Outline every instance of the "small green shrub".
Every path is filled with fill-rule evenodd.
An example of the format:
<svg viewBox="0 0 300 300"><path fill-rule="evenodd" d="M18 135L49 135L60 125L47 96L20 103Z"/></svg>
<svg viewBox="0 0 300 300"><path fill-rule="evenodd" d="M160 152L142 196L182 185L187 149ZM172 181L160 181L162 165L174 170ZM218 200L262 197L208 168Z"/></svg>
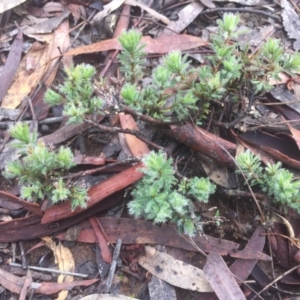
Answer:
<svg viewBox="0 0 300 300"><path fill-rule="evenodd" d="M49 89L46 91L44 99L46 103L52 106L60 104L64 104L64 108L63 112L65 116L69 117L68 123L79 123L83 122L87 114L101 114L100 110L103 105L103 100L98 97L94 96L95 89L93 85L93 78L96 73L95 67L87 64L81 64L66 70L67 76L63 84L58 86L59 93Z"/></svg>
<svg viewBox="0 0 300 300"><path fill-rule="evenodd" d="M270 78L279 79L279 72L286 72L293 74L300 71L300 53L287 54L280 45L279 39L268 39L258 52L252 55L249 50L249 45L237 42L238 35L237 28L239 21L239 15L226 13L222 20L218 20L218 32L211 37L211 46L213 53L208 58L208 64L198 67L193 67L184 54L184 56L178 51L173 51L165 56L162 63L152 71L152 84L141 89L138 82L142 75L142 62L145 56L142 46L138 46L142 36L136 31L132 30L127 33L123 33L119 40L126 53L131 52L126 56L132 59L124 59L124 54L119 55L122 68L128 81L121 91L121 95L126 105L139 112L143 112L157 119L168 122L173 119L184 120L190 116L197 119L200 124L202 119L209 113L209 107L212 101L216 101L225 103L238 101L245 92L254 90L258 94L273 88L269 83ZM139 69L138 76L134 78L132 70ZM170 90L176 91L176 94L170 94Z"/></svg>
<svg viewBox="0 0 300 300"><path fill-rule="evenodd" d="M172 159L167 159L166 155L162 152L151 152L142 159L145 168L139 170L145 175L142 179L136 186L132 193L134 200L128 203L129 213L136 218L143 216L146 220L151 220L155 223L164 223L168 221L177 225L178 229L188 235L193 236L196 232L201 230L200 222L200 217L195 214L193 200L207 203L210 195L215 192L215 186L210 182L208 178L199 178L195 177L191 179L186 178L180 181L176 178L174 169L172 166Z"/></svg>
<svg viewBox="0 0 300 300"><path fill-rule="evenodd" d="M88 199L87 194L87 190L72 184L63 177L71 167L75 165L72 152L69 148L61 147L56 151L46 145L42 142L37 141L37 134L30 134L28 124L24 123L18 123L9 130L10 135L19 141L13 145L20 150L22 157L8 164L4 172L4 176L10 179L17 178L21 187L21 198L29 201L36 202L40 200L48 199L53 204L61 201L70 200L73 210L78 206L85 207Z"/></svg>
<svg viewBox="0 0 300 300"><path fill-rule="evenodd" d="M120 69L124 73L125 81L120 93L124 104L137 112L146 114L160 121L169 122L174 120L182 122L191 116L198 124L207 116L211 102L231 103L240 99L245 93L253 90L257 93L261 93L272 88L268 81L272 78L279 79L279 73L284 71L293 74L300 71L300 53L287 54L280 45L279 39L268 39L258 52L251 54L249 50L249 45L237 42L239 16L227 12L222 19L217 21L218 27L217 33L211 36L211 47L214 53L207 57L208 64L197 67L192 66L187 55L182 55L180 51L172 51L163 58L161 63L150 73L151 83L144 87L140 85L140 80L147 75L145 66L146 56L144 49L145 45L141 44L142 34L135 30L126 31L118 38L123 50L118 56L121 65ZM95 91L93 84L93 78L96 72L95 68L90 65L82 64L66 70L67 77L63 85L58 86L58 92L48 89L45 95L45 101L51 105L64 104L64 115L69 117L69 123L79 123L85 120L87 114L100 114L103 101L98 97L93 96Z"/></svg>
<svg viewBox="0 0 300 300"><path fill-rule="evenodd" d="M281 167L281 163L279 162L275 164L269 164L265 167L262 167L261 162L259 157L247 150L243 153L237 156L236 160L240 168L237 172L243 172L249 184L253 186L257 185L265 192L274 199L275 203L282 204L286 208L290 208L294 209L298 213L300 213L300 181L295 179L292 173L285 169Z"/></svg>

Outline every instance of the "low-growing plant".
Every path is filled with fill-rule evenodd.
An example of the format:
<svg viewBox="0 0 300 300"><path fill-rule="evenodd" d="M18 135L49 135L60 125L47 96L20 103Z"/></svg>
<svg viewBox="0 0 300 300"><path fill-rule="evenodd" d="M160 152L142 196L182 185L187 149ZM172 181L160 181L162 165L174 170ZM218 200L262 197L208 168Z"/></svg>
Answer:
<svg viewBox="0 0 300 300"><path fill-rule="evenodd" d="M300 53L287 54L280 45L279 40L268 39L258 52L252 53L248 44L238 42L238 31L239 15L224 14L223 19L217 21L218 27L217 32L211 35L211 46L212 52L207 58L207 63L199 67L192 65L188 58L179 51L173 51L163 57L160 64L150 72L145 68L146 54L141 43L142 35L134 29L124 33L119 38L122 49L118 57L126 80L120 92L120 108L127 106L135 112L145 114L162 122L183 121L191 117L199 124L207 116L211 103L217 103L221 108L239 99L248 92L259 94L270 89L269 79L273 78L278 79L280 71L292 74L300 71ZM129 210L135 217L142 216L157 223L170 222L175 223L185 234L194 235L200 228L199 223L200 217L195 214L193 200L207 202L210 194L214 193L215 187L207 178L198 178L178 180L174 172L171 159L161 152L156 154L152 152L142 160L145 166L141 171L145 174L143 178L136 186L132 193L134 200L129 203ZM10 130L12 136L20 141L17 146L23 151L23 157L7 166L5 173L8 178L18 178L21 185L22 197L31 201L46 198L53 203L72 198L72 207L84 206L87 198L85 190L69 184L64 178L64 174L74 164L71 150L61 147L57 152L39 142L34 134L29 134L28 127L19 124ZM63 114L68 117L68 123L78 123L86 121L92 115L102 114L104 101L97 96L94 81L96 70L92 65L82 64L66 69L66 80L54 90L48 89L45 95L45 101L51 105L63 104ZM297 202L298 195L294 190L299 187L298 181L294 181L292 175L278 164L261 168L258 158L241 156L238 160L243 170L247 171L248 179L251 184L258 184L279 203L286 203L300 212ZM142 86L141 81L148 72L150 79L150 84Z"/></svg>
<svg viewBox="0 0 300 300"><path fill-rule="evenodd" d="M179 51L172 51L163 58L161 63L150 74L150 84L142 86L139 81L146 76L145 60L146 56L144 49L145 45L141 44L142 34L135 30L124 32L119 38L122 49L118 57L125 77L125 83L121 90L120 94L125 105L137 112L146 114L158 120L166 122L186 120L190 116L200 123L208 114L211 101L220 102L222 107L240 99L246 93L250 92L261 93L268 90L272 87L269 83L271 78L279 79L279 72L286 72L293 74L300 71L300 53L287 54L280 45L280 41L275 39L268 39L258 52L251 54L248 44L236 41L239 35L238 28L239 16L231 13L226 13L222 20L217 21L218 26L217 33L211 35L211 46L213 53L208 56L207 64L195 68L188 59L188 55L184 55ZM69 116L69 122L76 123L84 121L87 114L100 114L103 102L100 98L94 96L93 78L96 72L93 66L82 64L66 70L67 77L64 83L58 87L58 91L48 90L45 95L45 101L51 105L64 104L64 115Z"/></svg>
<svg viewBox="0 0 300 300"><path fill-rule="evenodd" d="M88 114L101 114L101 108L104 104L103 100L96 96L94 96L95 90L93 83L93 79L96 72L95 67L87 64L81 64L65 70L67 75L67 76L63 84L58 86L58 93L50 89L47 90L44 98L45 102L52 106L62 104L64 105L63 110L63 114L69 118L68 123L82 123Z"/></svg>
<svg viewBox="0 0 300 300"><path fill-rule="evenodd" d="M192 236L202 229L200 223L200 216L195 214L194 203L195 201L207 203L210 195L215 192L215 185L210 182L208 178L201 178L195 177L191 179L184 178L180 180L176 177L171 158L167 159L166 154L160 151L159 153L151 152L142 159L144 167L140 170L144 175L132 192L133 200L128 203L129 213L136 218L143 216L146 220L151 220L155 223L161 223L170 222L176 224L180 232Z"/></svg>
<svg viewBox="0 0 300 300"><path fill-rule="evenodd" d="M6 167L4 172L4 176L10 179L17 178L21 187L21 198L29 201L36 202L40 200L48 200L52 204L62 201L70 200L73 211L77 206L81 207L85 207L88 199L87 194L87 190L67 181L64 177L69 169L75 165L72 152L69 148L61 147L56 151L52 148L48 147L42 142L37 140L37 135L34 133L30 134L29 126L25 123L17 123L14 127L10 128L9 132L13 138L19 140L12 145L20 150L21 158L9 163Z"/></svg>
<svg viewBox="0 0 300 300"><path fill-rule="evenodd" d="M240 168L237 172L244 174L249 184L253 186L257 185L273 199L277 203L283 205L284 208L290 208L294 209L298 213L300 213L300 181L295 178L291 172L283 168L280 162L273 164L269 164L265 167L262 166L259 156L254 155L251 151L248 150L243 153L239 154L236 159L237 163Z"/></svg>
<svg viewBox="0 0 300 300"><path fill-rule="evenodd" d="M279 79L279 72L286 72L293 74L300 71L300 53L287 54L280 45L279 39L268 39L258 52L252 54L249 50L249 45L237 41L238 35L237 26L239 22L239 16L229 13L224 15L223 19L218 21L218 32L211 35L211 46L213 53L208 56L208 64L198 67L192 67L187 55L182 55L180 51L172 51L163 58L162 63L155 68L152 73L152 84L141 89L137 80L133 82L133 77L129 74L128 60L120 59L121 63L126 74L131 78L130 82L125 84L121 92L122 97L126 105L137 111L146 113L158 120L169 121L173 118L184 121L189 116L196 117L199 122L209 113L209 106L212 101L217 101L224 104L239 100L245 91L252 91L256 93L261 93L272 88L269 82L271 78ZM136 46L141 38L140 34L131 31L123 34L119 41L124 49L137 59L131 59L131 68L140 67L141 60L145 55L141 46ZM177 91L175 93L169 91Z"/></svg>

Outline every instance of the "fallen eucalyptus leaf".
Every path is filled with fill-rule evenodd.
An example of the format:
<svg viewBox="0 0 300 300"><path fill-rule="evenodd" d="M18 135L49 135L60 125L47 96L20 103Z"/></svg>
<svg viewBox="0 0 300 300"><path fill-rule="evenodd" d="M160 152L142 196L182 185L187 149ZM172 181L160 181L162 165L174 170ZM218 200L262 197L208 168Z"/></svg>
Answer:
<svg viewBox="0 0 300 300"><path fill-rule="evenodd" d="M169 254L157 251L155 248L149 246L145 246L146 256L142 256L138 258L138 263L147 270L160 279L165 281L175 286L185 289L201 292L212 292L213 290L207 280L203 270L194 267L174 258Z"/></svg>

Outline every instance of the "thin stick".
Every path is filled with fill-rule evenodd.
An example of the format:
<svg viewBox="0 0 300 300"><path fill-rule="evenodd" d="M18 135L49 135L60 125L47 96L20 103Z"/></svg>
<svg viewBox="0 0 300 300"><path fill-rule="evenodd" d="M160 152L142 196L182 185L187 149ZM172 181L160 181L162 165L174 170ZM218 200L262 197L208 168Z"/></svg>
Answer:
<svg viewBox="0 0 300 300"><path fill-rule="evenodd" d="M122 242L121 238L120 240L119 238L117 241L113 255L113 258L111 266L107 280L105 286L104 291L105 293L109 293L112 283L116 268L117 262L118 256L119 258Z"/></svg>
<svg viewBox="0 0 300 300"><path fill-rule="evenodd" d="M28 269L30 269L38 271L42 271L52 273L62 274L74 276L86 278L89 276L87 274L77 273L65 271L57 270L58 269L47 268L31 266L28 266ZM14 267L18 267L22 268L22 265L17 263L10 263L9 265Z"/></svg>
<svg viewBox="0 0 300 300"><path fill-rule="evenodd" d="M257 296L258 295L259 295L265 291L269 288L274 284L280 280L287 275L296 270L299 268L300 268L300 265L298 265L289 270L285 272L281 275L275 279L267 285L250 300L254 300Z"/></svg>
<svg viewBox="0 0 300 300"><path fill-rule="evenodd" d="M212 8L214 9L209 9L201 12L199 15L208 14L218 12L234 12L251 13L263 15L267 17L271 18L279 22L282 22L281 18L272 14L259 10L250 9L246 8Z"/></svg>
<svg viewBox="0 0 300 300"><path fill-rule="evenodd" d="M93 125L93 126L97 127L100 131L114 133L121 133L130 134L135 136L142 141L148 144L154 148L160 150L164 150L164 148L156 144L149 140L141 134L141 132L137 130L125 129L124 129L117 127L110 127L104 126L93 121L88 119L85 119L86 122Z"/></svg>

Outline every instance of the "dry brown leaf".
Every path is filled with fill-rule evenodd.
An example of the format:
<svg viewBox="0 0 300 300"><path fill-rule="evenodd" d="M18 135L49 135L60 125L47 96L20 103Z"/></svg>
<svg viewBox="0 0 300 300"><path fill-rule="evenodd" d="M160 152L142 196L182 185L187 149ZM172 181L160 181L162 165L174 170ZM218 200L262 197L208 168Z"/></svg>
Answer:
<svg viewBox="0 0 300 300"><path fill-rule="evenodd" d="M46 61L45 55L47 51L46 48L40 47L40 45L37 41L36 43L34 43L29 51L22 60L20 65L17 71L13 81L4 98L1 106L5 108L16 108L22 101L33 89L41 80L47 66L45 65ZM29 58L37 62L36 70L30 74L26 69L26 63Z"/></svg>
<svg viewBox="0 0 300 300"><path fill-rule="evenodd" d="M203 269L207 279L213 288L215 292L220 300L226 300L230 299L241 300L246 299L240 288L233 275L226 264L223 259L214 248L207 257L207 261Z"/></svg>
<svg viewBox="0 0 300 300"><path fill-rule="evenodd" d="M70 12L69 10L65 9L61 14L55 17L47 19L44 21L34 25L26 27L23 31L23 32L25 35L36 34L41 34L50 33L54 31L63 21L65 19L69 16Z"/></svg>
<svg viewBox="0 0 300 300"><path fill-rule="evenodd" d="M66 52L70 45L69 28L69 21L65 20L56 28L54 33L54 37L52 41L48 46L46 56L46 61L49 61L49 66L44 76L45 80L45 85L49 87L55 78L58 67L57 61L60 54ZM62 60L65 68L69 68L73 63L72 57L63 57ZM56 69L55 67L56 64Z"/></svg>
<svg viewBox="0 0 300 300"><path fill-rule="evenodd" d="M297 129L293 127L288 123L290 122L288 122L286 123L290 130L292 134L293 138L297 144L297 145L300 150L300 130Z"/></svg>
<svg viewBox="0 0 300 300"><path fill-rule="evenodd" d="M2 71L0 75L0 80L1 84L0 89L0 100L1 102L6 93L9 87L18 68L21 60L23 41L23 35L21 31L17 34L17 35L12 45L8 56L3 70Z"/></svg>
<svg viewBox="0 0 300 300"><path fill-rule="evenodd" d="M207 280L203 270L197 268L187 264L182 261L176 259L169 255L169 254L157 251L155 248L148 246L145 247L146 252L146 256L139 257L138 261L140 265L160 279L165 281L175 286L185 289L201 292L212 292L213 290Z"/></svg>
<svg viewBox="0 0 300 300"><path fill-rule="evenodd" d="M25 97L29 95L32 91L40 82L45 75L47 78L45 84L50 85L54 79L56 74L57 68L53 68L60 54L58 48L65 52L69 44L69 22L65 21L58 26L54 33L52 42L46 47L41 46L38 42L34 43L26 56L22 60L12 84L2 102L2 107L7 108L16 108L22 101ZM27 70L27 62L28 60L36 62L35 71ZM64 64L69 67L72 62L72 57L63 59Z"/></svg>
<svg viewBox="0 0 300 300"><path fill-rule="evenodd" d="M16 294L20 294L24 285L24 279L4 270L0 268L0 283L2 287L11 292Z"/></svg>
<svg viewBox="0 0 300 300"><path fill-rule="evenodd" d="M22 288L22 290L20 294L19 300L24 300L26 299L27 291L32 282L32 278L30 270L28 269L24 280L24 284Z"/></svg>
<svg viewBox="0 0 300 300"><path fill-rule="evenodd" d="M75 268L75 264L73 256L71 251L60 243L60 241L58 245L49 237L43 237L42 239L47 247L52 250L53 254L54 254L55 262L58 265L58 269L62 271L74 272ZM73 276L64 274L60 274L58 277L57 281L58 283L67 282L72 282L73 280ZM62 290L59 294L57 300L63 300L67 297L68 293L68 291L66 290Z"/></svg>
<svg viewBox="0 0 300 300"><path fill-rule="evenodd" d="M153 53L164 54L169 52L173 50L180 50L182 51L208 45L208 42L198 37L184 34L176 36L177 37L166 35L161 35L156 39L152 39L151 37L147 36L142 37L141 44L145 44L144 51L148 53ZM117 50L123 49L117 39L118 38L113 38L96 43L76 48L71 50L63 55L76 55L93 53L97 52L106 51L114 49Z"/></svg>

